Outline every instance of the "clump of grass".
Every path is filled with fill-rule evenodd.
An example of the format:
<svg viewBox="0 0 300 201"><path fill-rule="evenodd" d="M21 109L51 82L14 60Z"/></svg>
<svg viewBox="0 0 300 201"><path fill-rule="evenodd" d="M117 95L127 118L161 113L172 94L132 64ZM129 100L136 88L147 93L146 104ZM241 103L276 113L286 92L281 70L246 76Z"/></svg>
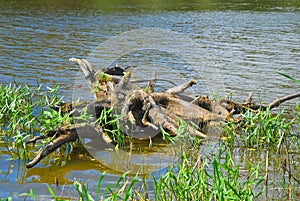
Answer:
<svg viewBox="0 0 300 201"><path fill-rule="evenodd" d="M281 199L295 199L299 198L299 181L299 169L297 165L299 157L300 133L299 127L300 123L299 105L297 103L294 112L287 114L283 110L276 114L272 114L269 109L255 113L248 111L244 116L244 121L240 125L228 124L223 138L224 142L233 150L235 146L238 149L251 150L259 155L263 156L262 160L265 164L266 179L264 183L266 188L265 198L267 199L271 197L275 198L279 195ZM273 180L270 180L268 173L270 168L275 171ZM279 181L281 177L282 181L280 183ZM271 162L272 166L268 167ZM261 173L264 170L260 170Z"/></svg>
<svg viewBox="0 0 300 201"><path fill-rule="evenodd" d="M102 125L103 130L112 140L118 147L124 147L126 142L125 141L125 136L121 128L121 121L120 121L122 117L114 112L113 109L108 109L104 108L101 113L99 118L97 119L96 123L100 123L101 127Z"/></svg>
<svg viewBox="0 0 300 201"><path fill-rule="evenodd" d="M6 141L8 146L11 144L8 148L13 157L27 159L28 155L26 150L23 144L27 138L31 136L32 133L36 132L36 126L38 123L35 116L33 114L33 108L36 104L33 104L33 94L40 91L40 87L33 91L26 87L20 87L9 85L4 87L0 85L0 105L2 106L0 112L1 136L1 140Z"/></svg>
<svg viewBox="0 0 300 201"><path fill-rule="evenodd" d="M227 124L227 127L224 138L225 139L232 142L232 140L239 144L242 143L242 146L257 148L258 147L271 147L273 144L273 147L278 147L280 146L285 135L289 135L294 121L286 118L282 111L276 114L272 114L270 110L268 109L264 111L260 110L256 113L254 113L250 110L246 112L243 116L243 121L240 125L236 125L231 123Z"/></svg>
<svg viewBox="0 0 300 201"><path fill-rule="evenodd" d="M159 178L154 180L155 186L154 185L155 192L154 196L156 200L252 200L260 195L264 191L254 192L254 189L265 179L257 175L258 167L253 167L249 169L247 176L248 180L244 182L240 181L241 177L238 166L235 166L230 153L226 151L226 158L224 163L220 162L223 160L221 155L212 155L211 163L206 159L202 161L199 158L195 164L184 154L182 160L182 162L170 168L170 169L166 174Z"/></svg>
<svg viewBox="0 0 300 201"><path fill-rule="evenodd" d="M97 74L97 79L99 79L100 81L109 82L107 81L112 81L112 78L103 72L101 72Z"/></svg>
<svg viewBox="0 0 300 201"><path fill-rule="evenodd" d="M29 152L24 143L27 139L42 134L47 131L61 125L67 124L71 121L70 114L62 114L62 112L51 109L61 103L62 99L58 97L57 93L58 87L52 88L47 87L47 91L42 91L40 86L36 88L30 88L26 86L11 85L4 86L0 85L0 134L1 142L5 144L10 154L13 159L22 159L27 160L29 157Z"/></svg>
<svg viewBox="0 0 300 201"><path fill-rule="evenodd" d="M100 177L98 181L97 190L96 188L96 193L92 193L88 191L87 185L75 179L74 180L73 185L78 194L78 200L87 201L101 200L102 201L116 201L121 200L125 201L130 200L135 200L134 196L135 197L140 196L134 191L135 184L139 181L138 176L136 176L130 179L128 177L128 172L124 173L117 181L114 185L112 184L106 187L102 194L101 192L100 194L100 189L105 175L105 171ZM66 199L57 197L52 189L48 184L48 190L52 199L57 201L62 200L70 200L70 198ZM22 197L30 197L34 199L36 198L31 188L30 193L23 193L18 196Z"/></svg>

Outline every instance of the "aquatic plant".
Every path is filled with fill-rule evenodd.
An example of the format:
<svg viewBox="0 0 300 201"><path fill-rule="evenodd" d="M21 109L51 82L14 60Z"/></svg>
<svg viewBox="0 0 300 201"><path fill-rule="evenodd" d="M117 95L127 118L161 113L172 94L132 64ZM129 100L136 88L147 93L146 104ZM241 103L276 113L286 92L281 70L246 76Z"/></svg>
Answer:
<svg viewBox="0 0 300 201"><path fill-rule="evenodd" d="M114 109L108 109L104 108L101 112L100 117L97 119L96 123L100 123L101 127L102 125L103 130L112 140L118 147L124 147L125 145L125 136L121 128L121 116L116 114L113 110ZM130 139L129 136L128 139Z"/></svg>
<svg viewBox="0 0 300 201"><path fill-rule="evenodd" d="M126 173L122 175L116 183L103 189L102 184L105 174L104 172L99 179L96 192L88 191L86 184L74 179L74 187L78 193L79 199L84 200L247 200L268 199L276 197L279 193L281 199L282 198L297 200L299 191L298 187L299 169L293 155L286 150L292 150L295 142L299 141L299 131L296 136L291 134L291 129L292 125L299 125L299 106L297 105L295 111L295 116L292 120L286 118L286 113L281 113L275 115L271 114L269 110L261 111L256 114L250 112L245 114L247 118L243 123L244 127L232 127L228 126L224 133L224 135L218 143L218 149L203 157L200 152L196 156L183 152L182 157L178 162L169 167L165 173L158 175L152 177L152 181L146 182L143 175L137 175L133 178ZM261 153L268 149L266 158L258 164L253 164L250 159L246 166L241 167L239 163L237 162L233 151L238 143L246 149L255 147L257 152ZM270 157L270 153L281 156L281 152L287 154L285 160L285 165L282 167L282 162L274 163L273 168L283 168L282 180L279 187L277 183L270 179L269 172L269 161L274 157ZM150 185L154 192L148 195L147 188ZM251 139L251 132L256 132L257 136L255 136ZM182 124L181 131L184 132L184 124ZM228 143L232 138L234 143ZM200 143L194 145L199 148ZM56 198L51 193L52 199ZM274 135L278 138L274 140ZM288 173L288 177L283 175ZM291 139L294 136L295 140Z"/></svg>
<svg viewBox="0 0 300 201"><path fill-rule="evenodd" d="M298 200L299 196L299 169L298 165L300 141L300 107L297 103L291 114L283 111L272 113L268 108L254 112L250 110L244 113L243 120L239 124L233 123L228 123L220 139L217 153L210 153L209 157L201 158L198 151L203 141L198 138L183 138L188 129L185 123L179 120L178 135L174 138L163 132L163 136L170 144L175 140L187 140L191 146L191 150L183 150L181 160L174 164L163 174L152 178L152 184L140 174L133 178L127 174L122 175L115 185L111 185L105 188L101 188L104 174L100 177L96 191L91 193L83 182L74 179L74 186L81 200L145 200L149 199L160 200L250 200L261 199L263 195L267 198L271 198L279 194L281 198ZM5 144L12 158L17 159L27 159L33 149L23 146L29 137L39 136L54 127L70 124L76 118L82 121L88 121L89 119L86 109L82 109L82 115L71 117L72 113L65 113L59 106L63 100L57 96L57 88L42 91L41 86L33 90L26 86L9 85L5 87L0 86L0 102L2 107L0 113L1 143ZM121 145L124 141L124 136L121 130L120 118L110 110L103 110L98 121L110 136ZM266 153L265 158L258 164L253 164L250 160L242 168L233 152L238 147L242 147L247 150L254 149L261 154ZM282 180L279 187L277 182L271 180L269 174L269 164L271 159L273 164L272 168L282 172ZM62 157L72 151L72 146L68 144L60 148ZM55 200L65 200L56 196L49 185L50 197ZM27 194L21 195L37 199L32 190ZM153 189L153 194L148 194L147 188L151 184ZM43 147L47 140L43 140L38 147Z"/></svg>
<svg viewBox="0 0 300 201"><path fill-rule="evenodd" d="M252 200L262 194L263 190L256 192L254 190L264 179L264 177L257 175L258 167L251 167L248 171L247 179L245 182L241 182L241 176L239 172L239 167L234 164L230 153L226 150L226 158L222 164L222 155L220 151L218 155L212 155L212 158L203 160L200 157L194 164L184 153L182 160L182 162L170 168L168 172L157 179L154 178L155 200ZM222 150L222 145L219 149Z"/></svg>
<svg viewBox="0 0 300 201"><path fill-rule="evenodd" d="M64 114L59 110L57 111L51 108L57 107L62 102L62 98L59 98L57 94L58 87L52 88L48 87L46 91L42 91L42 87L30 88L27 86L22 86L10 84L11 85L4 86L0 85L0 133L1 143L4 143L12 158L13 159L20 159L29 160L29 151L25 144L26 141L30 138L41 135L46 132L51 128L70 123L71 120L70 113ZM41 146L49 141L42 141Z"/></svg>
<svg viewBox="0 0 300 201"><path fill-rule="evenodd" d="M260 110L256 113L249 110L243 116L243 121L238 125L230 123L227 124L226 132L224 133L223 140L227 141L228 143L231 142L231 144L236 143L242 146L256 148L260 147L264 148L269 147L275 147L279 148L282 144L282 141L285 136L290 134L294 120L288 119L284 114L283 110L276 114L272 113L268 107L267 110Z"/></svg>
<svg viewBox="0 0 300 201"><path fill-rule="evenodd" d="M265 164L265 170L261 169L260 172L265 171L266 173L266 179L264 183L266 190L265 196L266 198L278 195L289 199L298 197L299 190L297 186L300 184L299 177L300 168L296 165L299 160L299 154L300 132L299 128L300 124L299 113L299 107L297 103L294 111L288 113L283 110L276 114L271 113L269 109L255 113L249 111L245 114L244 119L239 125L233 124L227 124L227 127L222 138L224 142L230 149L234 149L238 147L247 150L251 150L259 155L264 156L263 160ZM276 171L276 175L282 174L281 186L279 187L277 182L274 180L270 181L269 175L269 164L272 160L272 168Z"/></svg>

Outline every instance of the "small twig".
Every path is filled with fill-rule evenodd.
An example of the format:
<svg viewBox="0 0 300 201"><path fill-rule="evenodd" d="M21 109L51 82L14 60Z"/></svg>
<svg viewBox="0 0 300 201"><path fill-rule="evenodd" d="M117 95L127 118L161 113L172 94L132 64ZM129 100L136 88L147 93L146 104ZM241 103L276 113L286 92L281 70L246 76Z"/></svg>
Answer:
<svg viewBox="0 0 300 201"><path fill-rule="evenodd" d="M269 152L267 150L266 157L266 163L265 167L266 165L265 170L266 174L265 183L266 188L265 193L265 199L268 200L268 177L269 179L268 169L269 167L268 166L269 160L268 162L269 159L268 154L269 156Z"/></svg>
<svg viewBox="0 0 300 201"><path fill-rule="evenodd" d="M282 169L288 173L289 177L293 178L300 186L300 180L298 179L293 175L292 174L290 170L284 165L281 165Z"/></svg>
<svg viewBox="0 0 300 201"><path fill-rule="evenodd" d="M247 99L243 104L244 105L249 105L252 101L253 92L250 92Z"/></svg>
<svg viewBox="0 0 300 201"><path fill-rule="evenodd" d="M219 101L220 105L227 109L229 111L235 111L231 114L239 114L244 113L249 110L255 113L256 112L260 109L262 110L266 110L268 108L272 109L279 106L282 103L295 98L299 98L300 97L300 93L293 94L282 97L275 100L268 105L259 105L252 103L251 102L252 97L252 93L250 93L246 102L242 104L241 103L237 103L231 100L226 99L222 99Z"/></svg>
<svg viewBox="0 0 300 201"><path fill-rule="evenodd" d="M153 79L150 80L146 88L149 92L154 92L155 82L156 76L156 72L154 72L153 75Z"/></svg>
<svg viewBox="0 0 300 201"><path fill-rule="evenodd" d="M193 170L192 168L192 173L194 173L197 168L199 169L201 167L202 163L202 156L199 154L197 158L197 160L195 164L194 165Z"/></svg>
<svg viewBox="0 0 300 201"><path fill-rule="evenodd" d="M52 137L58 134L58 131L56 130L50 130L52 131L48 131L45 135L37 136L33 137L35 138L29 140L26 142L24 142L24 147L27 147L25 146L31 143L34 144L36 143L36 141L44 139L51 137Z"/></svg>

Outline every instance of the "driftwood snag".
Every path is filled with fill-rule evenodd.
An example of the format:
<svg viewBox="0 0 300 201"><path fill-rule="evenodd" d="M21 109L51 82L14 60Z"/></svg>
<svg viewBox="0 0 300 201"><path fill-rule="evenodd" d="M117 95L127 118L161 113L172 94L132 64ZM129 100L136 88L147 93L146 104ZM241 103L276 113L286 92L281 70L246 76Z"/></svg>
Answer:
<svg viewBox="0 0 300 201"><path fill-rule="evenodd" d="M148 80L130 80L130 71L125 71L125 69L116 68L111 70L106 68L105 72L95 72L89 62L83 59L70 58L70 61L78 63L84 74L86 81L92 91L94 91L95 100L90 102L77 104L68 103L61 106L66 108L64 112L69 112L73 110L74 114L80 114L81 109L86 106L89 114L93 114L93 122L75 124L64 127L60 127L47 132L45 136L34 137L25 144L34 143L38 140L53 137L52 141L38 153L34 159L25 166L30 169L42 159L64 144L69 142L73 142L83 136L78 136L78 130L81 133L94 133L95 138L101 139L103 148L112 141L102 129L100 125L95 123L104 109L113 109L117 114L121 116L121 121L123 133L138 138L152 138L163 130L167 132L172 136L176 136L179 125L179 120L182 122L187 122L187 135L195 135L206 139L205 131L207 126L217 125L221 122L231 121L229 122L240 122L240 115L249 110L256 112L260 109L262 110L271 109L278 106L282 103L289 100L300 97L300 93L294 94L277 99L268 105L258 105L252 102L253 93L250 93L248 99L243 103L237 103L231 100L223 99L216 101L209 99L208 96L201 96L195 97L181 94L187 89L197 83L193 80L174 87L164 92L155 92L155 83L158 81L166 81L175 84L168 80L157 79L155 73L152 79ZM145 82L149 82L146 88L138 88L133 84L137 82ZM123 75L122 77L114 76L116 75Z"/></svg>
<svg viewBox="0 0 300 201"><path fill-rule="evenodd" d="M61 146L67 142L73 142L77 140L78 138L77 131L76 133L76 128L71 128L65 127L67 128L58 128L54 130L49 131L45 136L39 136L32 139L27 142L26 141L26 145L30 143L34 143L33 144L38 140L44 139L48 137L55 137L53 138L55 139L42 149L32 161L26 164L26 168L30 168L36 165L39 161L47 156Z"/></svg>

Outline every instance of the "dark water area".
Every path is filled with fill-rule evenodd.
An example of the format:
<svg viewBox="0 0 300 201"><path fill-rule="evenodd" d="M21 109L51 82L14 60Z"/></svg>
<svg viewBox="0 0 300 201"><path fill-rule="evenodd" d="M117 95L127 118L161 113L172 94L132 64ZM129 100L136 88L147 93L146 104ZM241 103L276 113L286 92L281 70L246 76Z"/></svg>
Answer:
<svg viewBox="0 0 300 201"><path fill-rule="evenodd" d="M135 78L143 78L151 75L154 70L161 73L161 77L172 80L179 84L192 78L197 81L200 88L207 89L204 85L209 81L221 83L223 94L233 94L234 99L242 101L247 97L249 92L254 91L254 100L258 102L269 102L278 97L293 93L299 92L299 87L276 73L281 72L300 79L300 1L235 1L231 0L209 1L164 1L152 3L144 0L136 1L70 1L30 1L0 0L0 84L5 85L14 81L33 86L40 84L52 87L56 85L60 87L59 93L67 100L72 100L73 89L78 87L77 78L82 79L79 67L68 60L72 57L81 58L87 58L106 41L128 32L140 29L152 28L171 31L183 35L198 44L201 50L201 55L196 56L200 58L198 64L199 68L183 62L184 58L179 58L175 55L155 51L131 52L111 60L109 54L97 55L112 65L116 63L123 65L137 65ZM62 169L56 166L39 165L41 169L25 170L22 162L14 161L8 161L4 150L0 156L1 169L0 174L0 197L9 196L18 192L29 192L30 188L37 191L42 195L48 194L46 184L53 184L53 177L61 177L66 185L64 189L60 188L58 191L74 193L71 183L75 177L89 182L91 186L96 184L100 174L106 169L100 164L74 158ZM106 180L106 184L117 179L118 174L111 172ZM215 87L210 88L204 93L221 90L217 83ZM164 43L156 43L156 50L164 49ZM170 40L167 45L178 46L178 42ZM54 170L59 173L55 176L46 174ZM128 41L123 45L134 46L134 42ZM209 73L202 76L202 67ZM146 31L144 37L148 37Z"/></svg>

